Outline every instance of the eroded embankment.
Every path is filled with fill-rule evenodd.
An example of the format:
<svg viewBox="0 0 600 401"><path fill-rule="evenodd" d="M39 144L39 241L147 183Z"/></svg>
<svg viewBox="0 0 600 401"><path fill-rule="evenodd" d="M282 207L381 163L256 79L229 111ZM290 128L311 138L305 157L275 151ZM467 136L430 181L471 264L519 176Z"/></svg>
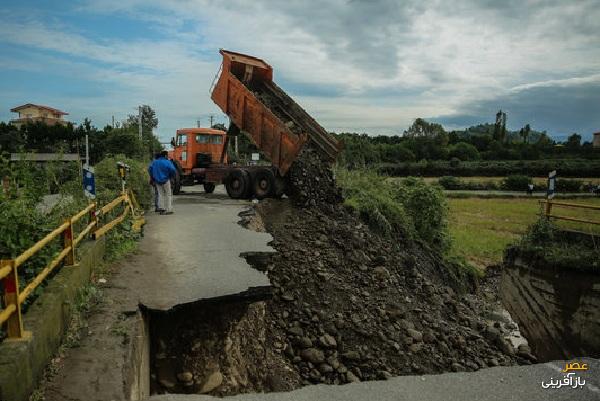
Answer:
<svg viewBox="0 0 600 401"><path fill-rule="evenodd" d="M581 356L600 357L600 275L597 270L583 269L583 264L594 261L583 261L581 266L574 266L570 268L555 266L536 253L511 247L507 255L506 265L503 269L501 291L503 302L518 323L536 355L543 361L558 359L567 359Z"/></svg>
<svg viewBox="0 0 600 401"><path fill-rule="evenodd" d="M297 375L281 355L282 339L273 334L265 324L266 304L262 301L253 303L230 301L200 302L177 307L168 312L149 312L151 343L151 394L170 393L209 393L217 395L227 395L248 392L285 391L297 387L299 381Z"/></svg>

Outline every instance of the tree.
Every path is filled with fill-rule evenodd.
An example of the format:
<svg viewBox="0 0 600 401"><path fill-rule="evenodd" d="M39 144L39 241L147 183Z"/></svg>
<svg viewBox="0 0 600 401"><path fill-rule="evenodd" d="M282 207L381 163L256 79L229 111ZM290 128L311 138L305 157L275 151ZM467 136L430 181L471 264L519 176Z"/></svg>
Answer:
<svg viewBox="0 0 600 401"><path fill-rule="evenodd" d="M479 152L476 147L468 143L464 142L460 142L450 148L450 157L457 158L462 161L479 160L480 156Z"/></svg>
<svg viewBox="0 0 600 401"><path fill-rule="evenodd" d="M164 148L158 139L153 133L153 129L158 126L158 119L154 110L148 105L141 106L142 122L142 144L147 153L151 158L155 152L156 153ZM139 114L130 114L122 127L132 131L139 132Z"/></svg>
<svg viewBox="0 0 600 401"><path fill-rule="evenodd" d="M158 119L154 110L148 105L141 106L142 112L142 126L143 136L147 135L152 134L152 130L158 126ZM125 125L138 127L139 123L139 114L130 114L127 118Z"/></svg>
<svg viewBox="0 0 600 401"><path fill-rule="evenodd" d="M447 135L442 125L437 123L430 123L425 120L421 118L417 118L409 128L404 133L405 137L414 138L419 137L434 138L440 135Z"/></svg>
<svg viewBox="0 0 600 401"><path fill-rule="evenodd" d="M581 135L577 134L578 133L573 133L573 134L569 136L566 145L567 148L572 149L576 149L580 148L581 144Z"/></svg>
<svg viewBox="0 0 600 401"><path fill-rule="evenodd" d="M500 142L504 142L506 138L506 113L502 112L500 109L496 115L496 120L495 122L493 138Z"/></svg>

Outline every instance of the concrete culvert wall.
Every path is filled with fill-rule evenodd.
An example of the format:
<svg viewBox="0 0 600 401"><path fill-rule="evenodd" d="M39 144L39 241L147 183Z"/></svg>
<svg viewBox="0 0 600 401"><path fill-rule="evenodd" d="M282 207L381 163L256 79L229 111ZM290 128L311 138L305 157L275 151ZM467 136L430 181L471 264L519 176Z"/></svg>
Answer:
<svg viewBox="0 0 600 401"><path fill-rule="evenodd" d="M74 302L80 289L89 282L91 273L102 261L105 250L105 240L85 242L81 245L78 264L74 266L66 266L59 269L57 274L49 280L43 292L30 307L23 317L24 330L31 331L30 335L21 340L6 340L0 344L0 400L27 400L30 394L36 386L47 364L59 347L70 320Z"/></svg>
<svg viewBox="0 0 600 401"><path fill-rule="evenodd" d="M204 301L176 307L168 312L148 311L151 341L151 374L150 378L152 394L176 393L207 393L221 396L249 392L284 391L299 387L299 378L282 355L283 342L272 336L265 326L265 302L210 302Z"/></svg>

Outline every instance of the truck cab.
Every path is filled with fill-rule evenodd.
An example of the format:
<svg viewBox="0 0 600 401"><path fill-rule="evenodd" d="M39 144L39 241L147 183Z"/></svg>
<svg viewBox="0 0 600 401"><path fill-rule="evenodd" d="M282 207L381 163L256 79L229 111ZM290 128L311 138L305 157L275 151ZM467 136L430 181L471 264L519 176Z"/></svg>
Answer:
<svg viewBox="0 0 600 401"><path fill-rule="evenodd" d="M169 151L169 157L176 165L178 172L178 180L175 184L174 192L178 194L180 185L185 185L204 184L206 192L211 192L215 189L213 184L206 185L206 169L217 164L227 164L227 154L224 152L226 135L224 131L208 128L183 128L177 130L176 136L172 140L173 150Z"/></svg>

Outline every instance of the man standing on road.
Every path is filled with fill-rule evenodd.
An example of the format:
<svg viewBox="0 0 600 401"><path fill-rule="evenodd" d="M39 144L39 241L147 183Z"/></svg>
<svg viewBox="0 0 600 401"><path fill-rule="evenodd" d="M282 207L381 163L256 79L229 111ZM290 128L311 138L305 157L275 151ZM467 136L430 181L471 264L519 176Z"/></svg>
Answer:
<svg viewBox="0 0 600 401"><path fill-rule="evenodd" d="M155 184L158 191L158 203L159 209L162 209L161 214L173 214L172 205L172 196L170 179L176 176L176 170L172 162L167 159L168 153L167 151L162 151L159 158L153 161L149 168L149 171L151 178Z"/></svg>
<svg viewBox="0 0 600 401"><path fill-rule="evenodd" d="M155 156L153 162L149 165L148 169L149 175L150 176L149 183L152 188L153 197L155 209L155 212L159 212L164 211L160 209L158 190L158 189L154 180L152 177L152 165L154 161L154 160L158 160L161 156L161 152L159 152L155 154Z"/></svg>

